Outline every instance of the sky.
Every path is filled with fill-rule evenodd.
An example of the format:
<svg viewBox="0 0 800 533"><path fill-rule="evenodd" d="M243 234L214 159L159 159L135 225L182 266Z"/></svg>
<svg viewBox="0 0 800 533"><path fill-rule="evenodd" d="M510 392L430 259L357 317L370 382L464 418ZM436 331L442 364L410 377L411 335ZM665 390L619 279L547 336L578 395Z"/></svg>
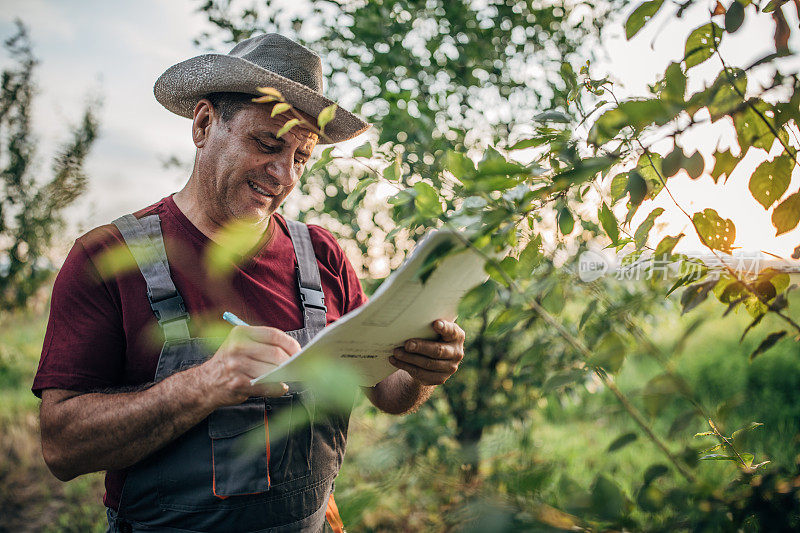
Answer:
<svg viewBox="0 0 800 533"><path fill-rule="evenodd" d="M205 52L193 46L192 41L208 24L194 10L197 3L186 0L124 2L33 0L0 0L0 36L6 38L14 33L13 19L20 18L29 26L35 53L41 61L36 74L40 93L34 111L34 127L41 141L41 154L50 154L66 137L68 126L78 121L86 101L93 95L101 95L104 102L100 116L101 133L85 165L91 182L88 194L69 210L70 225L64 247L85 230L152 203L181 188L187 177L194 150L190 137L190 121L167 112L152 96L152 84L165 69L181 60ZM714 185L708 175L691 184L687 176L673 178L668 184L675 197L690 213L712 206L724 217L733 219L737 226L737 245L746 250L764 250L786 256L800 243L800 229L775 239L769 213L759 206L747 191L747 177L766 154L753 153L725 184ZM603 41L605 59L596 63L592 71L624 82L619 95L643 95L670 61L682 58L684 38L707 17L700 8L688 11L682 23L664 24L666 13L650 22L635 39L626 42L621 27ZM772 25L746 23L734 38L725 41L722 50L732 64L742 64L771 48ZM701 249L685 218L664 193L641 207L640 219L656 206L667 209L656 228L663 234L688 233L681 246L686 250ZM719 123L688 136L684 148L690 154L695 148L708 155L719 143L726 147L732 140L732 130ZM696 90L712 80L721 66L713 59L692 70L688 89ZM185 166L165 168L164 161L176 155ZM786 60L785 70L800 71L797 57ZM797 28L797 19L792 10L785 10L790 23ZM655 149L667 153L672 144L655 144ZM800 180L796 174L789 190L797 190ZM711 170L714 161L706 156L706 169ZM763 36L763 41L753 42L753 35ZM798 49L796 30L792 47Z"/></svg>

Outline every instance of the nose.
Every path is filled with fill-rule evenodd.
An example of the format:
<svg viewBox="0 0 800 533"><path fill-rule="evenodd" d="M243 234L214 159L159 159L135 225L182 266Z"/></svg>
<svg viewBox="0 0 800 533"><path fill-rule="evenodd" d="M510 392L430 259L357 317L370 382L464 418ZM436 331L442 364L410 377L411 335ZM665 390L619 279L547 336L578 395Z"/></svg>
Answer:
<svg viewBox="0 0 800 533"><path fill-rule="evenodd" d="M279 156L265 164L266 168L267 174L272 176L282 187L288 187L294 184L298 178L294 163L294 159L292 153L286 154L284 150Z"/></svg>

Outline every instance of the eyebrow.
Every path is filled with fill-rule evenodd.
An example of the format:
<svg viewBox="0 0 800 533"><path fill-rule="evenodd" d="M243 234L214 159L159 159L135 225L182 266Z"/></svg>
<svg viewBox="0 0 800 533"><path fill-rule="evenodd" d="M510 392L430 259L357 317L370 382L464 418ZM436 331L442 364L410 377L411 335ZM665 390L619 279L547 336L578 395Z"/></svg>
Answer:
<svg viewBox="0 0 800 533"><path fill-rule="evenodd" d="M256 134L256 136L262 138L266 137L273 141L280 143L281 145L285 145L285 141L283 139L276 137L275 133L269 132L260 132ZM310 152L302 148L298 148L297 152L301 155L307 158L311 157L310 156Z"/></svg>

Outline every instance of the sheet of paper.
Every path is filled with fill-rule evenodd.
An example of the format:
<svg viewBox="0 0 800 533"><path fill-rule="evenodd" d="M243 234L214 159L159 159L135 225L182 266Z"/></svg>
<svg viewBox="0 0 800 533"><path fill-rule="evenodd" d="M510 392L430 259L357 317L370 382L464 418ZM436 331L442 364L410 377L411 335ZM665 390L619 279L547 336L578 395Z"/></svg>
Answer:
<svg viewBox="0 0 800 533"><path fill-rule="evenodd" d="M437 338L430 324L439 318L451 320L455 318L459 301L466 292L486 279L483 257L475 251L466 247L455 233L445 230L438 230L431 233L419 244L406 262L385 281L365 305L345 315L333 324L327 327L297 354L274 370L255 379L252 383L287 381L301 381L305 367L323 359L345 365L358 376L363 386L373 386L396 370L388 361L394 348L401 346L409 338ZM449 243L458 251L445 257L424 282L415 275L430 253Z"/></svg>

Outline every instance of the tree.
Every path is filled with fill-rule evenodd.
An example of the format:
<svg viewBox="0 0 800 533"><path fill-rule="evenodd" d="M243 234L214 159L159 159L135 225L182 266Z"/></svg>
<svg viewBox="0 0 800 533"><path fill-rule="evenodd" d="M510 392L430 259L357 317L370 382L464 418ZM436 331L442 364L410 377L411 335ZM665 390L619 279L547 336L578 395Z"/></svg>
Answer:
<svg viewBox="0 0 800 533"><path fill-rule="evenodd" d="M365 89L362 112L381 128L377 141L358 148L347 167L329 165L337 152L326 150L306 182L306 192L330 189L317 208L342 223L344 236L355 237L365 252L371 238L406 237L386 247L401 256L404 243L431 227L459 228L477 250L512 250L502 261L489 261L487 282L466 295L460 308L471 339L465 364L427 410L446 404L470 479L480 474L475 445L491 425L525 418L534 399L562 398L594 376L616 400L637 431L620 435L607 451L612 452L643 436L664 456L633 485L634 503L605 472L597 475L587 493L563 478L564 501L574 516L560 516L560 524L640 529L665 516L686 528L738 529L745 524L770 525L797 524L798 507L790 498L778 519L760 511L769 497L753 489L770 460L744 450L745 435L762 427L758 422L726 430L724 410L709 410L675 369L677 347L659 347L646 332L656 310L672 309L673 302L663 298L680 289L679 312L690 313L714 295L726 317L742 309L753 318L741 337L765 324L782 329L767 332L750 357L756 358L780 342L796 343L800 329L791 311L794 287L785 273L768 269L749 277L730 265L736 225L709 208L692 214L680 205L697 236L722 267L673 252L682 234L652 240L658 208L632 228L636 213L659 193L670 195L670 178L683 171L695 179L704 174L703 155L683 153L683 136L694 128L722 120L734 128L739 151L715 150L711 179L727 177L747 152L781 147L781 154L761 164L749 180L753 200L770 210L777 233L791 231L800 221L799 193L788 190L798 154L789 141L800 119L798 80L779 60L787 55L790 32L782 1L700 4L650 0L636 6L623 25L629 40L661 11L668 20L691 12L702 20L686 40L684 59L670 64L648 94L618 102L611 80L593 75L590 55L565 32L556 53L541 62L553 78L531 101L539 110L493 120L475 93L479 84L489 85L512 110L519 87L511 75L519 57L542 59L529 48L514 49L514 28L546 21L569 21L579 7L548 3L534 16L529 3L519 2L459 3L456 14L438 2L378 2L331 8L344 23L328 23L323 36L307 43L333 59L333 72L345 72ZM631 289L604 279L578 285L565 269L578 269L582 252L595 243L628 253L628 264L653 274L663 261L680 267L679 280L666 284L655 279ZM751 17L770 17L775 28L771 47L755 65L730 65L718 47ZM281 16L252 9L237 12L229 2L207 1L202 7L213 24L234 40L281 26ZM660 370L635 397L620 390L614 379L629 356L639 353L654 360ZM367 206L378 185L392 187L391 220L377 220L382 211L376 206L367 217L352 210L363 197ZM734 481L711 487L702 479L702 461L727 461L738 468ZM687 95L689 70L713 58L721 66L716 82ZM651 420L676 404L686 409L673 417L670 431L659 431ZM771 85L748 84L748 73L754 68L771 68ZM541 503L525 493L511 513L515 520ZM769 473L772 484L796 475L796 465L782 465ZM435 446L436 437L425 439L423 431L407 431L408 439L422 449ZM681 437L681 428L690 427L709 443L705 447ZM652 139L675 139L670 153L656 153ZM551 235L560 236L548 250L541 244ZM463 33L467 43L492 44L457 47ZM411 80L405 87L386 73ZM421 425L422 416L398 424ZM591 32L579 36L591 48ZM368 169L356 180L353 169ZM672 478L667 489L659 479ZM681 337L692 335L691 323ZM482 135L467 135L475 127Z"/></svg>
<svg viewBox="0 0 800 533"><path fill-rule="evenodd" d="M87 179L83 171L83 165L97 134L96 106L90 106L85 110L80 124L70 131L70 140L64 143L52 161L52 177L44 183L40 180L35 140L31 128L31 109L35 93L33 76L37 61L33 55L30 40L25 26L18 20L16 34L4 43L15 64L3 71L0 92L0 159L3 190L0 199L0 311L24 306L29 297L52 275L53 267L47 259L47 253L57 230L64 224L63 211L86 191Z"/></svg>
<svg viewBox="0 0 800 533"><path fill-rule="evenodd" d="M441 203L435 190L452 190L453 157L467 150L481 151L487 144L529 131L533 117L548 109L556 116L563 116L571 89L564 80L562 63L591 54L600 27L617 3L575 4L560 2L538 4L514 0L489 3L409 0L306 6L295 13L315 13L309 18L279 11L268 2L246 7L229 0L209 0L200 5L215 30L201 35L197 42L237 42L261 31L277 31L294 36L324 57L327 77L332 80L331 95L358 101L357 110L378 126L375 140L355 150L353 161L330 165L333 149L327 149L298 186L311 198L323 197L313 205L305 202L299 216L312 220L322 218L328 228L337 223L341 237L356 242L365 258L370 248L380 247L389 264L396 266L428 225L419 223L460 203L455 195ZM463 448L468 477L478 470L475 446L486 428L519 415L528 407L527 392L512 401L508 391L496 399L478 392L501 390L514 380L515 359L530 350L512 341L517 337L507 325L491 324L505 304L502 297L475 321L466 350L479 356L464 362L460 376L445 393L447 407L456 421L456 438ZM379 181L403 192L391 200L393 217L378 189ZM302 29L319 23L326 31L310 38ZM504 157L492 149L489 165L504 166ZM492 301L497 290L484 290L486 304ZM384 161L380 173L370 166L377 161ZM504 179L489 171L487 178ZM488 183L480 186L488 194Z"/></svg>

